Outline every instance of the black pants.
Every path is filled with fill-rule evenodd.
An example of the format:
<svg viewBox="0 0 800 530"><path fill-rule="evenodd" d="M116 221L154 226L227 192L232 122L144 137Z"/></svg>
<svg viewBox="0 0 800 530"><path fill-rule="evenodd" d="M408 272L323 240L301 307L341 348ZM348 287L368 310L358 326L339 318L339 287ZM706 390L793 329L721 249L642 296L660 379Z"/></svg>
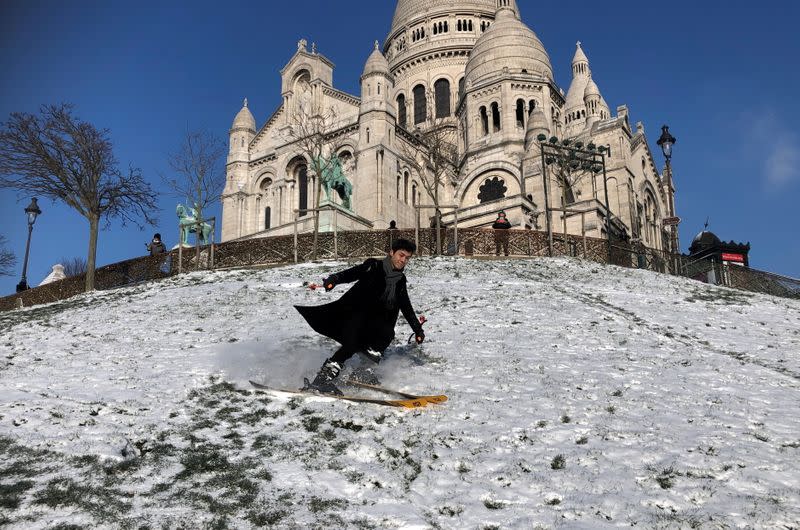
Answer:
<svg viewBox="0 0 800 530"><path fill-rule="evenodd" d="M342 365L350 358L358 352L363 350L365 348L361 348L350 346L341 346L333 355L330 359L331 360L338 363L338 364Z"/></svg>

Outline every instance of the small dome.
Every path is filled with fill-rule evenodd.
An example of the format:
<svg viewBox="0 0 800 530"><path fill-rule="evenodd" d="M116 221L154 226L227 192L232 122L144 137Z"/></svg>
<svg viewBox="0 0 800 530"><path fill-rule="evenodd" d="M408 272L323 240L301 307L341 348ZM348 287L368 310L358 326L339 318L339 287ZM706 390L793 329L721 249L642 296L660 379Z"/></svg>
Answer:
<svg viewBox="0 0 800 530"><path fill-rule="evenodd" d="M362 77L372 74L378 73L390 75L390 69L388 61L384 55L380 51L377 39L374 44L374 49L367 60L362 75Z"/></svg>
<svg viewBox="0 0 800 530"><path fill-rule="evenodd" d="M244 98L243 106L236 116L233 122L232 129L246 129L255 132L256 126L255 120L252 114L248 108L247 98Z"/></svg>
<svg viewBox="0 0 800 530"><path fill-rule="evenodd" d="M541 109L537 107L531 113L528 122L527 131L535 132L537 134L541 133L549 135L549 128L545 114Z"/></svg>
<svg viewBox="0 0 800 530"><path fill-rule="evenodd" d="M507 68L514 73L524 70L530 73L538 72L547 79L553 79L552 67L547 53L542 43L533 31L518 19L513 9L501 8L497 13L495 21L477 41L471 53L465 69L465 81L474 84Z"/></svg>
<svg viewBox="0 0 800 530"><path fill-rule="evenodd" d="M599 88L592 78L589 79L584 90L584 98L592 96L600 96L600 92Z"/></svg>
<svg viewBox="0 0 800 530"><path fill-rule="evenodd" d="M716 246L721 244L721 241L716 235L709 231L704 230L697 235L692 242L691 248L695 248L699 247L706 248Z"/></svg>

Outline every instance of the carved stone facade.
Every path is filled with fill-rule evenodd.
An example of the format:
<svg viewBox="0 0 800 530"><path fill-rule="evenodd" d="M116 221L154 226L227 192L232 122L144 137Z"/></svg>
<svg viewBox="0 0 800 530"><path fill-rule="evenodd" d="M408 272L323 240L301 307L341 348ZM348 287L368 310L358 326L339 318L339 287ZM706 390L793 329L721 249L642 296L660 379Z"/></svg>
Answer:
<svg viewBox="0 0 800 530"><path fill-rule="evenodd" d="M398 0L390 32L382 48L376 43L364 66L359 97L341 92L332 86L333 63L305 41L299 41L297 51L281 72L283 101L259 130L246 102L231 126L226 188L223 194L222 241L242 239L311 230L310 215L300 216L294 211L315 207L316 177L310 169L310 162L286 132L299 108L335 109L337 150L353 188L352 212L338 207L336 225L341 229L385 229L393 219L400 228L413 228L417 222L427 227L433 200L408 157L415 132L436 123L449 123L457 132L458 169L438 189L440 205L456 205L458 212L443 207L443 223L463 227L488 227L502 208L514 227L544 229L545 196L539 138L556 136L607 147L605 183L601 174L577 178L565 194L555 178L549 184L549 206L570 211L552 211L553 230L605 238L605 187L615 235L641 241L648 248L665 249L670 241L661 221L676 214L669 210L671 190L657 168L641 124L631 127L626 106L619 106L613 116L601 93L579 42L572 64L572 82L566 94L556 85L547 50L534 32L522 22L515 0Z"/></svg>

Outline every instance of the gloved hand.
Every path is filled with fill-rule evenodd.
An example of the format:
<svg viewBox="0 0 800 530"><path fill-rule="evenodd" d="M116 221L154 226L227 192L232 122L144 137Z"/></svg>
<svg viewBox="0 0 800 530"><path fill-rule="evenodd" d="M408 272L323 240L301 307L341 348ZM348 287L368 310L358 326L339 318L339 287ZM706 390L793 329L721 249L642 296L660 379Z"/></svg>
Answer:
<svg viewBox="0 0 800 530"><path fill-rule="evenodd" d="M330 276L330 277L323 279L323 285L325 289L326 292L330 291L335 287L336 283L336 279L334 276Z"/></svg>
<svg viewBox="0 0 800 530"><path fill-rule="evenodd" d="M417 343L417 344L421 344L425 339L425 335L424 330L420 329L416 334L415 339Z"/></svg>

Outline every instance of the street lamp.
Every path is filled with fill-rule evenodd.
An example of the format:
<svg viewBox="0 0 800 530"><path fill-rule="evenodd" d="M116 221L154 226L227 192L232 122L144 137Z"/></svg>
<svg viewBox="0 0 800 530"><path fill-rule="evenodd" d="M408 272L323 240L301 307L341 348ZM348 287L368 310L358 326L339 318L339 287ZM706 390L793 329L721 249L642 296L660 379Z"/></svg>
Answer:
<svg viewBox="0 0 800 530"><path fill-rule="evenodd" d="M551 216L553 210L562 211L564 216L564 232L566 237L567 191L566 176L562 175L565 181L562 190L562 199L564 203L560 209L550 207L548 183L549 179L547 167L554 164L563 172L570 173L585 173L599 175L602 171L605 195L606 235L608 259L611 263L611 214L609 205L606 166L606 146L598 146L590 140L586 145L581 141L573 141L569 139L560 140L554 136L549 138L544 134L539 134L537 138L540 146L545 203L546 225L548 236L548 255L553 256L553 234Z"/></svg>
<svg viewBox="0 0 800 530"><path fill-rule="evenodd" d="M32 230L37 217L42 213L38 206L36 198L32 198L31 202L24 210L27 216L28 230L28 236L26 245L26 249L21 280L16 289L17 292L21 292L27 290L28 288L26 276L30 245Z"/></svg>
<svg viewBox="0 0 800 530"><path fill-rule="evenodd" d="M668 125L662 125L662 133L659 139L656 143L661 147L666 163L665 173L667 174L667 179L669 206L669 211L671 226L671 252L676 255L680 253L679 249L677 227L675 215L674 194L675 190L672 175L671 163L672 149L677 140L670 134Z"/></svg>

